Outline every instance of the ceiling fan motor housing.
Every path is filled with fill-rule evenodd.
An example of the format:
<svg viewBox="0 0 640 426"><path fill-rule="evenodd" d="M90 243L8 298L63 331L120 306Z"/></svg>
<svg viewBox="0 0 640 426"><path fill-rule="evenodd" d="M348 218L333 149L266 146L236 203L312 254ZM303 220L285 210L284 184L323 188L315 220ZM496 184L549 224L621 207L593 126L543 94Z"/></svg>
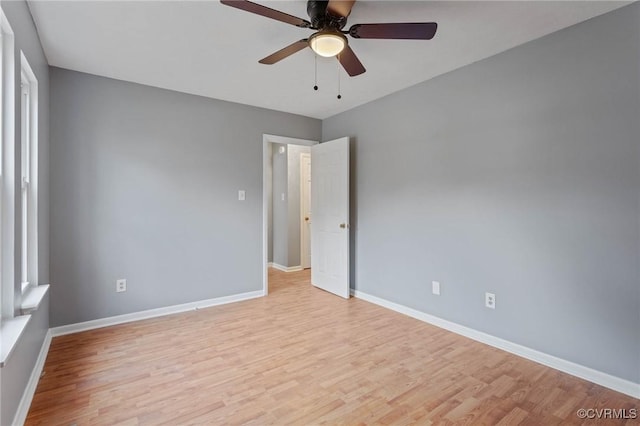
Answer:
<svg viewBox="0 0 640 426"><path fill-rule="evenodd" d="M313 28L322 30L325 29L341 30L347 23L347 17L335 16L327 11L328 0L308 0L307 5L307 12L310 18Z"/></svg>

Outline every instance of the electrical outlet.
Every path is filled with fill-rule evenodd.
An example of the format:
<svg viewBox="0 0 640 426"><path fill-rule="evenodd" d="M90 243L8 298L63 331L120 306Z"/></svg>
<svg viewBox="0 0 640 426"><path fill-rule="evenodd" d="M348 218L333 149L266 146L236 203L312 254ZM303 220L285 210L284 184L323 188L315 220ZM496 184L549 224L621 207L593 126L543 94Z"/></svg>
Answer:
<svg viewBox="0 0 640 426"><path fill-rule="evenodd" d="M116 282L116 292L125 292L127 288L126 279L118 279Z"/></svg>
<svg viewBox="0 0 640 426"><path fill-rule="evenodd" d="M432 293L435 295L440 295L440 283L437 281L432 281Z"/></svg>
<svg viewBox="0 0 640 426"><path fill-rule="evenodd" d="M245 190L239 190L238 193L238 200L240 201L244 201L246 198L246 194Z"/></svg>
<svg viewBox="0 0 640 426"><path fill-rule="evenodd" d="M485 294L485 305L486 307L491 309L495 309L496 305L496 298L495 294L487 292Z"/></svg>

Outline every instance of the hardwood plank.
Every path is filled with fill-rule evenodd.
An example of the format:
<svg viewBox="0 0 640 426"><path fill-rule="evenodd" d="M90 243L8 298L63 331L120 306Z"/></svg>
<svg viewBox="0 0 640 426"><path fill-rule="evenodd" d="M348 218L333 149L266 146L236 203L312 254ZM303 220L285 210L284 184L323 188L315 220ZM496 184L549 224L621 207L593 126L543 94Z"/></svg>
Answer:
<svg viewBox="0 0 640 426"><path fill-rule="evenodd" d="M309 285L309 271L289 273L271 270L269 297L99 329L54 338L27 419L26 425L86 425L305 424L473 425L638 424L627 419L585 420L576 417L578 408L640 409L640 401L357 299L344 300Z"/></svg>

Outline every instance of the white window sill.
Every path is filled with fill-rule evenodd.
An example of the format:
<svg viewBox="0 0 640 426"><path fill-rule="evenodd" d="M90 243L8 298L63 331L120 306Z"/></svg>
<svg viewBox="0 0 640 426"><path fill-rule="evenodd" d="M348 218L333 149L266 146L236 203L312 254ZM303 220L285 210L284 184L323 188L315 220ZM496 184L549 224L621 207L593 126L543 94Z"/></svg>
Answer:
<svg viewBox="0 0 640 426"><path fill-rule="evenodd" d="M28 287L23 294L21 309L22 315L27 315L37 310L40 304L44 298L49 289L49 284L44 284L46 285L32 286Z"/></svg>
<svg viewBox="0 0 640 426"><path fill-rule="evenodd" d="M7 361L10 357L19 339L31 318L31 315L27 315L23 316L20 316L8 319L3 319L0 328L0 367L4 367Z"/></svg>
<svg viewBox="0 0 640 426"><path fill-rule="evenodd" d="M39 286L31 286L25 289L22 300L21 311L22 315L13 318L3 319L0 326L0 367L4 367L11 355L16 345L27 326L31 318L31 313L37 310L49 289L49 285L41 285Z"/></svg>

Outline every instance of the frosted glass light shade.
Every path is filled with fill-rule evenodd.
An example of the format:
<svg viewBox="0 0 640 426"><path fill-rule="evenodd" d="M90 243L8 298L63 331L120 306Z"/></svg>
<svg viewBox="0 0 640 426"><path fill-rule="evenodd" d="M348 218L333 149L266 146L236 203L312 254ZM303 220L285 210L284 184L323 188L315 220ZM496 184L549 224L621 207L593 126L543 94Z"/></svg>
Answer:
<svg viewBox="0 0 640 426"><path fill-rule="evenodd" d="M347 43L345 37L338 33L319 33L311 37L310 42L310 46L315 53L324 57L332 57L338 55L345 47Z"/></svg>

